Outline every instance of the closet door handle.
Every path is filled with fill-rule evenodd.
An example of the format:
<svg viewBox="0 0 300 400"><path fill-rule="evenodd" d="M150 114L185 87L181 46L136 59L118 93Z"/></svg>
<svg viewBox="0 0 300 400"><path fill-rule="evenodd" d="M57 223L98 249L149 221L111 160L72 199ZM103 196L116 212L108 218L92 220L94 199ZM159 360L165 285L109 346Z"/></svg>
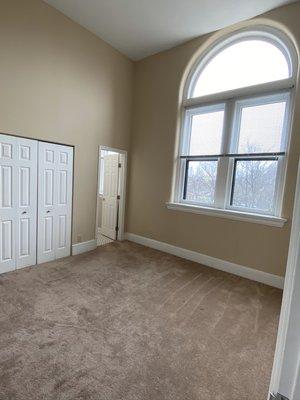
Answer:
<svg viewBox="0 0 300 400"><path fill-rule="evenodd" d="M23 210L22 215L27 214L27 213L28 212L24 211Z"/></svg>
<svg viewBox="0 0 300 400"><path fill-rule="evenodd" d="M46 211L47 214L51 212L49 209L48 211Z"/></svg>

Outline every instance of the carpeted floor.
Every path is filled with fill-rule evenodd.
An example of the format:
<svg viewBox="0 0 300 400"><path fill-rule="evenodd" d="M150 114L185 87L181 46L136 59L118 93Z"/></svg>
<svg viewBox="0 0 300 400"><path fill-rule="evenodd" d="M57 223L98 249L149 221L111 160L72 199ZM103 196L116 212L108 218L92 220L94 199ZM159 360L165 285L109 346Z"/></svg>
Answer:
<svg viewBox="0 0 300 400"><path fill-rule="evenodd" d="M266 400L271 370L281 298L281 291L128 242L113 242L92 252L0 276L0 400L9 400L212 400Z"/></svg>

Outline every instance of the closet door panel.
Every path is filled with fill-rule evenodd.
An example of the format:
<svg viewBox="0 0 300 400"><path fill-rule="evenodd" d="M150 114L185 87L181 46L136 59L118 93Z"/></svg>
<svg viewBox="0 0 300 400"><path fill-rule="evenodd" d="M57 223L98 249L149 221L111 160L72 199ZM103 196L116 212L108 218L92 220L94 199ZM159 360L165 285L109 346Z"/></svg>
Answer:
<svg viewBox="0 0 300 400"><path fill-rule="evenodd" d="M16 269L16 262L14 245L15 231L15 223L14 219L8 217L8 218L2 217L0 223L0 273L7 272Z"/></svg>
<svg viewBox="0 0 300 400"><path fill-rule="evenodd" d="M19 252L19 256L22 257L28 257L30 254L31 241L30 230L30 222L29 218L20 218L19 229L20 237Z"/></svg>
<svg viewBox="0 0 300 400"><path fill-rule="evenodd" d="M66 257L70 255L71 241L71 231L72 209L72 196L73 174L73 150L71 147L63 146L57 146L57 170L56 174L57 182L57 211L56 234L56 258Z"/></svg>
<svg viewBox="0 0 300 400"><path fill-rule="evenodd" d="M13 209L13 166L11 165L1 165L1 207L6 210Z"/></svg>
<svg viewBox="0 0 300 400"><path fill-rule="evenodd" d="M37 220L37 149L38 145L37 141L33 141L27 139L17 138L17 188L18 196L17 231L18 236L16 253L17 251L17 268L20 268L36 264L37 255L36 254L37 249L36 242Z"/></svg>
<svg viewBox="0 0 300 400"><path fill-rule="evenodd" d="M37 201L37 141L0 134L0 139L0 273L19 268L36 264L36 223Z"/></svg>
<svg viewBox="0 0 300 400"><path fill-rule="evenodd" d="M49 261L70 255L71 239L72 198L73 162L73 149L70 147L41 142L39 145L39 202L38 212L39 218L38 263Z"/></svg>
<svg viewBox="0 0 300 400"><path fill-rule="evenodd" d="M16 178L16 138L4 135L0 135L0 272L6 272L16 268L16 250L15 245L16 239L15 235L16 231L16 209L17 205L16 198L17 195L15 182Z"/></svg>
<svg viewBox="0 0 300 400"><path fill-rule="evenodd" d="M53 236L54 232L54 220L53 216L46 216L44 219L44 234L43 247L43 251L47 253L50 252L54 252L54 240Z"/></svg>
<svg viewBox="0 0 300 400"><path fill-rule="evenodd" d="M56 171L55 158L55 145L49 143L39 142L39 165L38 167L39 171L38 194L38 263L41 263L55 260L54 234L55 218L55 175Z"/></svg>

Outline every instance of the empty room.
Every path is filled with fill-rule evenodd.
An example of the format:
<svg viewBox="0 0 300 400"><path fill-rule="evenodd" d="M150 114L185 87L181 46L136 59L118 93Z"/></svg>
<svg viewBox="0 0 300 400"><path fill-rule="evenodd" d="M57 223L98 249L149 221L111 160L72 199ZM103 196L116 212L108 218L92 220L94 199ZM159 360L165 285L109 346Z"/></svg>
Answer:
<svg viewBox="0 0 300 400"><path fill-rule="evenodd" d="M0 0L0 400L300 400L300 91L299 86L300 2L287 0L152 0Z"/></svg>

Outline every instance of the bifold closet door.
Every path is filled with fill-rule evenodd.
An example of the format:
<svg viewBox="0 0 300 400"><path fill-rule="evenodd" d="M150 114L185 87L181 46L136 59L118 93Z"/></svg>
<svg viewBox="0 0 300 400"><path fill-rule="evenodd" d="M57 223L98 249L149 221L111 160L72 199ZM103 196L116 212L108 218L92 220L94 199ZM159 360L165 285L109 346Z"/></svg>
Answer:
<svg viewBox="0 0 300 400"><path fill-rule="evenodd" d="M36 234L37 194L37 141L31 140L0 134L0 240L0 273L36 264Z"/></svg>
<svg viewBox="0 0 300 400"><path fill-rule="evenodd" d="M68 146L64 146L43 142L39 142L39 155L38 168L39 172L38 185L38 263L46 262L70 255L71 241L72 198L73 170L73 148Z"/></svg>

